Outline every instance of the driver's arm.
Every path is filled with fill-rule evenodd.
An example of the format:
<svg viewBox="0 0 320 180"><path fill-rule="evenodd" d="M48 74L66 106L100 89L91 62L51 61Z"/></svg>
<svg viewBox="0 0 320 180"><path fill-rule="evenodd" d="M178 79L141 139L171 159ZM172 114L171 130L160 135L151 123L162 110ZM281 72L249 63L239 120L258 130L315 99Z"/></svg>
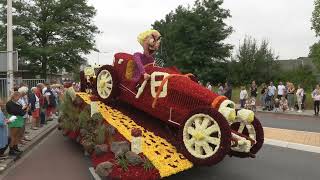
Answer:
<svg viewBox="0 0 320 180"><path fill-rule="evenodd" d="M143 65L141 57L141 53L136 53L133 55L134 59L134 60L136 64L136 71L134 73L133 80L137 82L140 78L142 74L143 76L145 73L144 65Z"/></svg>

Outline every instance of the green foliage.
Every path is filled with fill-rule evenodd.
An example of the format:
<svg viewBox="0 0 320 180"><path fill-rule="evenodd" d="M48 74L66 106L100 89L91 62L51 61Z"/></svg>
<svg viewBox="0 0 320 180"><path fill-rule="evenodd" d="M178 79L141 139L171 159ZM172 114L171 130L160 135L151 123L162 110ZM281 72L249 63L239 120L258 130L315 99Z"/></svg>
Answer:
<svg viewBox="0 0 320 180"><path fill-rule="evenodd" d="M154 165L152 163L149 159L145 158L143 161L143 166L144 170L149 171L153 169L154 169Z"/></svg>
<svg viewBox="0 0 320 180"><path fill-rule="evenodd" d="M27 64L29 70L36 72L41 72L43 78L46 78L46 74L55 73L60 69L64 68L67 72L74 71L79 71L75 68L87 62L83 55L90 53L91 50L95 50L95 44L94 35L100 32L93 23L93 19L96 14L95 7L87 5L87 0L15 0L13 3L14 12L13 16L14 32L14 49L19 50L19 55ZM0 30L1 34L5 34L6 28L6 12L5 8L6 0L0 0ZM0 36L0 46L5 44L6 37Z"/></svg>
<svg viewBox="0 0 320 180"><path fill-rule="evenodd" d="M124 156L120 156L116 158L117 162L117 163L120 167L121 165L122 170L127 171L128 170L128 166L129 164L127 160Z"/></svg>
<svg viewBox="0 0 320 180"><path fill-rule="evenodd" d="M310 47L309 57L311 57L314 65L317 67L318 71L320 70L320 42L318 42L314 44Z"/></svg>
<svg viewBox="0 0 320 180"><path fill-rule="evenodd" d="M283 82L288 81L292 82L296 85L301 84L304 89L312 89L315 84L317 84L317 80L315 76L312 71L311 67L309 66L302 66L301 64L301 66L286 72L280 73L279 80L280 78Z"/></svg>
<svg viewBox="0 0 320 180"><path fill-rule="evenodd" d="M96 134L96 144L103 144L105 143L106 135L106 127L105 125L101 125L97 127Z"/></svg>
<svg viewBox="0 0 320 180"><path fill-rule="evenodd" d="M275 78L278 70L278 66L275 60L278 58L269 46L269 42L265 40L262 41L260 45L258 45L257 41L251 37L245 37L244 41L240 46L237 53L236 57L229 64L229 71L232 72L230 76L230 80L234 83L243 85L244 84L248 84L253 81L251 80L255 80L259 83L266 82Z"/></svg>
<svg viewBox="0 0 320 180"><path fill-rule="evenodd" d="M224 80L226 76L226 72L224 66L220 63L224 62L226 57L230 57L232 46L223 42L232 32L232 27L226 25L224 20L231 17L229 10L223 9L221 6L223 2L222 0L197 0L192 7L187 8L180 6L173 11L166 15L164 19L157 21L152 25L154 29L159 30L163 37L161 51L157 54L157 58L167 66L177 66L183 73L192 73L196 75L203 81L213 81Z"/></svg>
<svg viewBox="0 0 320 180"><path fill-rule="evenodd" d="M80 112L79 117L79 124L80 128L84 128L87 127L88 123L88 122L90 119L90 113L91 112L87 111L84 110Z"/></svg>
<svg viewBox="0 0 320 180"><path fill-rule="evenodd" d="M64 129L72 130L74 131L79 129L80 128L78 120L79 116L79 110L73 105L72 100L69 94L67 93L65 93L64 98L60 107L60 110L63 115L63 125L62 125Z"/></svg>
<svg viewBox="0 0 320 180"><path fill-rule="evenodd" d="M312 28L315 32L317 37L319 37L320 35L320 0L314 0L314 10L313 10L311 22L312 22Z"/></svg>
<svg viewBox="0 0 320 180"><path fill-rule="evenodd" d="M92 119L96 121L98 124L102 124L101 123L104 119L101 113L96 113L92 115Z"/></svg>
<svg viewBox="0 0 320 180"><path fill-rule="evenodd" d="M316 37L319 37L320 35L320 0L314 0L314 9L312 15L312 20L311 18L312 25L311 29L312 29L315 31L316 35ZM318 42L314 44L310 47L309 58L310 56L313 60L313 64L314 63L318 70L320 70L320 42Z"/></svg>

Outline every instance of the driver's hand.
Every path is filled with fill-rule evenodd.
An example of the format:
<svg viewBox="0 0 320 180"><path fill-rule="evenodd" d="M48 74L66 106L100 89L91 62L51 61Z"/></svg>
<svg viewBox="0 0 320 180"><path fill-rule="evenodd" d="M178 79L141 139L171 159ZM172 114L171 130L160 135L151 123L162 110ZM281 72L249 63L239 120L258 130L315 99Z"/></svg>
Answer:
<svg viewBox="0 0 320 180"><path fill-rule="evenodd" d="M146 73L144 73L144 80L146 80L150 79L150 75Z"/></svg>

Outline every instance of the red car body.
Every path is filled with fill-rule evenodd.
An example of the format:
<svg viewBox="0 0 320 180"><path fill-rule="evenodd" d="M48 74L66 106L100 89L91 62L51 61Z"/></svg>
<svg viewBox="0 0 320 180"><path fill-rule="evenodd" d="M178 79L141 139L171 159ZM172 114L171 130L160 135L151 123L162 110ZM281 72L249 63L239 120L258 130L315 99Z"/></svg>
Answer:
<svg viewBox="0 0 320 180"><path fill-rule="evenodd" d="M152 109L152 105L154 98L151 94L151 81L148 81L144 90L140 97L137 100L135 97L137 93L136 83L126 78L127 65L129 61L133 60L133 56L125 53L119 53L115 55L114 66L114 70L117 75L120 90L118 96L121 100L130 104L141 110L174 126L182 126L192 111L198 108L205 107L212 107L212 104L219 96L196 82L192 78L179 76L173 77L168 80L168 85L167 96L157 100L156 106ZM168 68L158 67L151 64L145 67L146 73L150 74L154 72L163 72L171 74L181 74L176 68ZM226 99L220 97L220 102ZM159 81L164 79L160 77ZM118 60L122 61L120 64ZM143 80L138 83L141 84Z"/></svg>

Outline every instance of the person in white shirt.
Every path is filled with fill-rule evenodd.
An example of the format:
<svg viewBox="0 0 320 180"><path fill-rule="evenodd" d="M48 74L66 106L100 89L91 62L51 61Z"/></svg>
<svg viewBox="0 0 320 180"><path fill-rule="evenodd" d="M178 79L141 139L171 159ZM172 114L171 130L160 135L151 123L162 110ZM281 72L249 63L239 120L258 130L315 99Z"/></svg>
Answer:
<svg viewBox="0 0 320 180"><path fill-rule="evenodd" d="M280 100L282 96L285 96L285 94L284 94L286 90L286 88L282 83L280 80L277 90L278 88L277 98Z"/></svg>
<svg viewBox="0 0 320 180"><path fill-rule="evenodd" d="M244 86L241 87L240 96L240 102L241 108L244 108L245 106L246 99L248 98L248 94L247 91Z"/></svg>
<svg viewBox="0 0 320 180"><path fill-rule="evenodd" d="M212 86L210 82L208 82L207 85L207 90L208 88L211 92L212 90Z"/></svg>
<svg viewBox="0 0 320 180"><path fill-rule="evenodd" d="M302 111L302 102L304 94L304 91L301 85L298 85L298 88L296 94L298 106L298 110L297 112L301 113Z"/></svg>
<svg viewBox="0 0 320 180"><path fill-rule="evenodd" d="M218 93L219 95L223 95L224 89L223 85L220 83L218 83Z"/></svg>
<svg viewBox="0 0 320 180"><path fill-rule="evenodd" d="M267 94L266 101L266 105L269 111L273 110L274 104L274 100L275 92L277 89L273 84L273 82L270 82L270 86L269 84Z"/></svg>
<svg viewBox="0 0 320 180"><path fill-rule="evenodd" d="M320 89L319 85L316 85L315 89L314 90L311 95L313 100L314 100L314 114L315 116L319 116L319 112L320 98Z"/></svg>

